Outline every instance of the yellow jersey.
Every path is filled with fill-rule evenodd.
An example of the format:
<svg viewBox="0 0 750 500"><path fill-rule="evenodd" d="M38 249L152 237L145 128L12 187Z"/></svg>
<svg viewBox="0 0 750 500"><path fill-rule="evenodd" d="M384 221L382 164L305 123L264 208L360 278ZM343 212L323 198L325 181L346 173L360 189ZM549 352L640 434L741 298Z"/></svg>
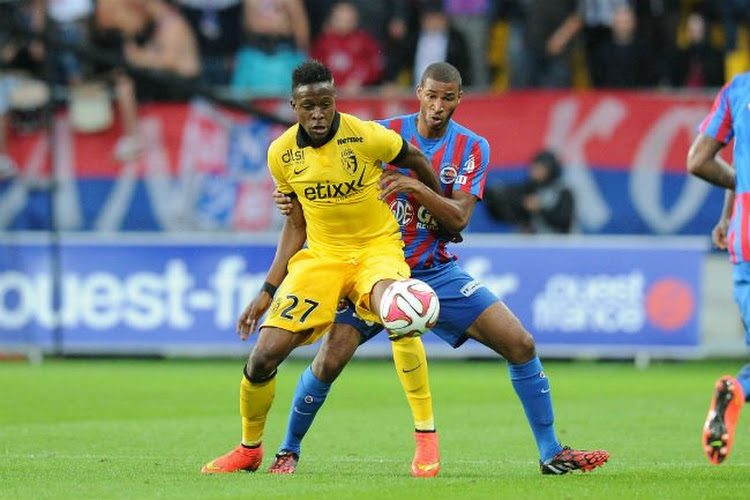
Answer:
<svg viewBox="0 0 750 500"><path fill-rule="evenodd" d="M398 224L386 203L378 198L379 190L378 181L385 165L405 154L408 146L401 136L377 123L361 120L351 115L337 112L332 123L328 141L321 146L313 147L307 134L299 124L292 126L271 144L268 150L268 165L279 191L297 197L302 207L307 225L307 242L309 250L346 257L351 253L383 240L399 240L401 236Z"/></svg>

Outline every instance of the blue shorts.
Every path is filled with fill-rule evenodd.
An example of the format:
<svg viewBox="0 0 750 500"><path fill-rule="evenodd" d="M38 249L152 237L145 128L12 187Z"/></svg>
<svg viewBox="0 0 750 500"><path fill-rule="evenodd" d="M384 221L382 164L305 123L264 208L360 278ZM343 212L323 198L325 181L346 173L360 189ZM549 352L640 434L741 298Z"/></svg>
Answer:
<svg viewBox="0 0 750 500"><path fill-rule="evenodd" d="M422 280L434 289L440 301L440 313L438 321L432 331L454 348L460 347L467 339L466 331L482 312L500 300L477 280L461 269L456 263L452 261L437 268L428 270L412 270L411 277ZM350 304L342 304L337 311L335 322L353 325L361 334L363 344L384 329L381 324L364 321L354 314L353 309Z"/></svg>
<svg viewBox="0 0 750 500"><path fill-rule="evenodd" d="M732 273L734 288L734 298L738 305L739 309L745 329L745 338L746 342L750 347L750 332L747 330L750 325L750 262L741 262L734 265Z"/></svg>

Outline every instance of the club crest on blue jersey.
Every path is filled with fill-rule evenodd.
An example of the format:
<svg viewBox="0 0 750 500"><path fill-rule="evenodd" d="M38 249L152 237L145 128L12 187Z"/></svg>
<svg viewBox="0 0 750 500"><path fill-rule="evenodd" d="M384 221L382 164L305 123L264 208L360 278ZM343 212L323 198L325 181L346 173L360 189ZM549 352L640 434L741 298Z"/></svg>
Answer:
<svg viewBox="0 0 750 500"><path fill-rule="evenodd" d="M445 164L441 166L439 175L440 179L443 184L453 184L455 181L458 174L458 169L453 165L449 164Z"/></svg>

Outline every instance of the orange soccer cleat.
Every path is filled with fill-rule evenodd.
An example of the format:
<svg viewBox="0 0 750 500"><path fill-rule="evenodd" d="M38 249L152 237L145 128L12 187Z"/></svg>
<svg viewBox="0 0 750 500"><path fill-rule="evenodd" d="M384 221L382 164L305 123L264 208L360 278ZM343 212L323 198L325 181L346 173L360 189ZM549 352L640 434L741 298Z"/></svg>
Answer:
<svg viewBox="0 0 750 500"><path fill-rule="evenodd" d="M734 377L726 375L717 380L714 393L704 427L702 437L704 450L710 462L716 465L720 464L727 458L733 444L736 425L745 398L742 387Z"/></svg>
<svg viewBox="0 0 750 500"><path fill-rule="evenodd" d="M249 448L239 444L236 448L204 465L200 471L204 474L215 474L236 472L242 470L252 472L257 470L262 462L263 452L262 444L253 448Z"/></svg>
<svg viewBox="0 0 750 500"><path fill-rule="evenodd" d="M574 470L580 470L584 473L602 465L608 461L610 455L607 451L601 450L594 450L590 451L582 450L575 450L565 445L562 450L551 459L545 462L540 462L540 470L542 474L546 474L561 475Z"/></svg>
<svg viewBox="0 0 750 500"><path fill-rule="evenodd" d="M415 477L434 477L440 472L440 460L439 453L438 436L437 432L415 432L416 449L413 461L411 465L411 475Z"/></svg>

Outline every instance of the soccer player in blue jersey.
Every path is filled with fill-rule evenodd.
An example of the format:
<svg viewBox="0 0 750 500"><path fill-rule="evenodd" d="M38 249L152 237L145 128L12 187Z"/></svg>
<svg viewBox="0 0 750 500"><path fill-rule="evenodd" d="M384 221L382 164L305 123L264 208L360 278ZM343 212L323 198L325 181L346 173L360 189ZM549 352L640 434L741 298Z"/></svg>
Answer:
<svg viewBox="0 0 750 500"><path fill-rule="evenodd" d="M452 65L442 62L429 65L416 89L421 108L418 113L384 120L382 124L396 131L409 142L419 147L430 159L440 179L444 198L428 192L412 177L402 170L388 170L382 176L382 199L387 199L401 227L407 261L412 270L412 276L429 284L440 298L441 314L433 332L456 349L471 337L508 360L511 382L523 406L538 448L542 474L562 474L575 470L588 471L608 461L609 455L605 450L583 451L561 446L554 429L550 385L536 352L533 338L509 309L490 291L458 266L456 258L448 249L448 243L467 226L476 202L482 198L489 158L489 146L487 140L451 119L462 95L460 74ZM352 356L358 345L382 331L382 326L364 322L354 314L351 307L343 307L337 315L335 325L327 335L311 366L302 374L293 399L286 436L269 472L287 474L294 472L299 459L301 442L335 379ZM430 436L434 443L434 463L412 463L412 474L416 476L435 476L440 468L435 431L416 433L418 444L421 436ZM252 308L252 302L240 321L253 322L265 311ZM291 210L290 199L277 193L277 203L285 214ZM409 376L407 370L400 370L399 377Z"/></svg>
<svg viewBox="0 0 750 500"><path fill-rule="evenodd" d="M750 108L750 73L744 73L737 76L724 86L715 98L711 111L701 124L687 156L687 168L690 173L726 190L725 201L719 221L712 232L713 242L721 249L728 250L733 267L734 298L738 305L746 331L746 343L750 345L750 253ZM704 426L702 436L704 450L710 462L717 465L723 462L730 453L741 408L750 396L750 363L746 363L736 377L726 374L717 380ZM717 153L734 138L733 166L726 162Z"/></svg>

